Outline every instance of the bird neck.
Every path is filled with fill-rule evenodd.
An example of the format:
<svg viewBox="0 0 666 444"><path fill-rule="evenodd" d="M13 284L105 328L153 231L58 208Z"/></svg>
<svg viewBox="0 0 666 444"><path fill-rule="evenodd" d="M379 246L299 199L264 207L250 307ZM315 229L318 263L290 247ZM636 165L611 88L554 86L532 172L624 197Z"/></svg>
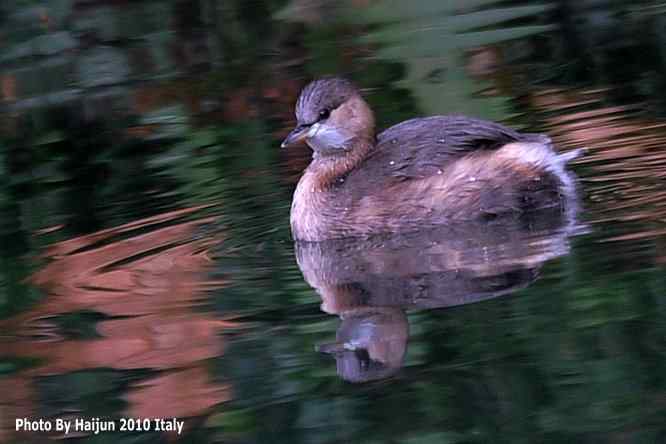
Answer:
<svg viewBox="0 0 666 444"><path fill-rule="evenodd" d="M311 163L307 169L306 174L312 174L315 191L328 191L335 187L344 183L346 176L360 165L374 148L376 143L375 138L365 137L356 137L350 144L350 148L340 155L332 155L326 156L315 153Z"/></svg>

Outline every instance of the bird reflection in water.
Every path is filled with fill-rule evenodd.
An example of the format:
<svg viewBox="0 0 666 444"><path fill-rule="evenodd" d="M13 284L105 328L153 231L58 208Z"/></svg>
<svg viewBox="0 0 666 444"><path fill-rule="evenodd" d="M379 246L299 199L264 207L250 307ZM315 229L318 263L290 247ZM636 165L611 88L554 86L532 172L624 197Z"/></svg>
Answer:
<svg viewBox="0 0 666 444"><path fill-rule="evenodd" d="M297 261L306 281L322 298L322 311L341 317L335 343L319 345L318 351L333 355L337 362L337 374L345 380L358 383L387 378L398 373L404 362L409 334L406 311L410 309L432 309L468 304L510 294L529 285L537 279L540 268L547 261L569 253L569 237L582 230L575 220L576 212L560 213L543 211L519 217L482 223L453 225L430 231L370 239L350 239L313 243L296 243ZM577 208L575 196L569 196L570 208Z"/></svg>

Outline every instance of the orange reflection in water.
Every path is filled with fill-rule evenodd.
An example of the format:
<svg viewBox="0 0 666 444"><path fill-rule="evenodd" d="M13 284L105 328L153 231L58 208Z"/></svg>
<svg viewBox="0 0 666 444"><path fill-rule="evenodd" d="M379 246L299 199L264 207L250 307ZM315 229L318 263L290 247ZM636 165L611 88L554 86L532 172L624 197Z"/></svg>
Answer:
<svg viewBox="0 0 666 444"><path fill-rule="evenodd" d="M206 368L206 360L223 354L222 329L236 325L222 320L201 309L209 290L223 286L225 282L206 280L206 272L211 264L208 251L221 240L200 234L201 228L210 218L191 219L201 207L172 212L57 243L46 250L45 257L50 262L29 279L46 294L46 298L31 310L1 323L0 330L9 333L0 343L0 355L39 359L44 363L0 381L0 389L4 394L0 404L0 439L13 432L15 417L33 417L36 411L33 383L36 377L100 368L161 370L159 374L132 385L125 397L128 401L127 416L145 417L191 417L204 414L212 407L230 398L229 388L212 380ZM70 339L60 331L57 316L83 311L102 313L109 317L95 324L99 339Z"/></svg>
<svg viewBox="0 0 666 444"><path fill-rule="evenodd" d="M656 240L666 235L666 190L664 186L666 155L662 147L666 145L666 122L647 119L640 105L624 106L604 106L607 99L605 90L577 91L548 90L533 96L535 106L550 108L551 112L546 118L547 130L558 145L565 147L588 147L588 154L576 162L588 169L583 180L592 213L591 223L641 223L640 229L607 237L604 242L647 239ZM586 104L583 110L579 109L578 103ZM558 115L552 109L559 110L562 114Z"/></svg>

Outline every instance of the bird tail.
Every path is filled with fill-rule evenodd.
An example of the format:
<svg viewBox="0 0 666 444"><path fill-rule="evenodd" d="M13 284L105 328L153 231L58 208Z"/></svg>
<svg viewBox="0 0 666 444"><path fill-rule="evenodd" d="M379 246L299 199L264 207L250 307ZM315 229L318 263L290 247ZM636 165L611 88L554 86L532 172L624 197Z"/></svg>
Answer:
<svg viewBox="0 0 666 444"><path fill-rule="evenodd" d="M562 153L558 154L557 157L558 161L562 164L567 164L573 160L584 155L588 149L585 148L576 149Z"/></svg>

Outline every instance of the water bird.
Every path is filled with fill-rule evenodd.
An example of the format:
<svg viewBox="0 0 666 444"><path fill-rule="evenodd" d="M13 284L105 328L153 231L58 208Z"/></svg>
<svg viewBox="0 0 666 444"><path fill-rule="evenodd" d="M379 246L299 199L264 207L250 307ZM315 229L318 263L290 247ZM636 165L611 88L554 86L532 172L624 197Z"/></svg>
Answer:
<svg viewBox="0 0 666 444"><path fill-rule="evenodd" d="M521 133L497 123L460 115L450 115L413 118L376 133L374 113L355 84L344 78L328 77L312 81L302 90L295 107L297 125L282 143L282 148L304 142L313 150L312 160L297 185L292 202L290 220L293 238L298 241L313 241L415 231L451 223L519 217L528 212L548 209L563 213L574 213L575 179L565 164L582 153L579 149L558 155L547 135Z"/></svg>

